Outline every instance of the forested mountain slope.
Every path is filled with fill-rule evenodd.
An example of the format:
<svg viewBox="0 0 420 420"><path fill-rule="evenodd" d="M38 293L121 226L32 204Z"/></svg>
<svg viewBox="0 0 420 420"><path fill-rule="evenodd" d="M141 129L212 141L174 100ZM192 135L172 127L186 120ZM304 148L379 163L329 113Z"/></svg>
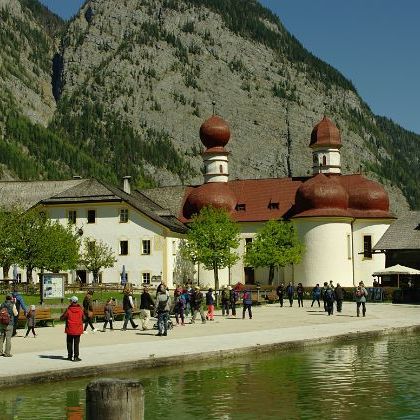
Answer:
<svg viewBox="0 0 420 420"><path fill-rule="evenodd" d="M39 87L49 76L48 95L38 93L39 100L32 115L21 96L21 89L4 91L2 116L4 141L0 144L0 160L9 176L24 178L66 177L73 173L95 176L114 182L123 175L132 174L138 186L201 182L201 146L197 132L203 120L212 114L212 101L217 112L230 123L232 132L230 164L231 178L243 178L306 175L311 167L311 154L308 145L312 127L326 112L340 128L344 145L342 151L343 173L365 170L368 176L385 182L397 212L408 209L402 191L412 207L420 207L420 197L416 183L420 176L419 154L420 136L402 129L391 121L373 115L349 81L333 68L306 51L296 39L287 32L276 16L253 0L88 0L75 18L62 31L62 23L46 13L35 12L37 0L10 0L10 4L21 8L24 18L37 23L49 46L37 54L44 59L31 62L32 68L40 68ZM1 87L7 86L7 78L0 76ZM29 51L36 48L29 41L24 45ZM16 36L25 37L15 25ZM12 12L3 5L3 14ZM24 165L19 164L23 155L26 160Z"/></svg>

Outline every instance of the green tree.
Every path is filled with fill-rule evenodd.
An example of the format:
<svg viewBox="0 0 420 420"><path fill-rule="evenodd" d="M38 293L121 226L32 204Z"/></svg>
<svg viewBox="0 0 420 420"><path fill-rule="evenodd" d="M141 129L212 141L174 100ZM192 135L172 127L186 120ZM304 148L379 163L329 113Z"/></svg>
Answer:
<svg viewBox="0 0 420 420"><path fill-rule="evenodd" d="M185 252L189 259L194 262L202 263L206 269L213 270L214 274L215 288L219 290L219 284L218 271L234 264L240 258L235 251L239 244L239 227L230 218L229 214L225 210L206 207L201 210L199 214L194 216L190 225L190 229L187 235L187 243Z"/></svg>
<svg viewBox="0 0 420 420"><path fill-rule="evenodd" d="M187 280L193 278L195 273L195 261L191 260L188 254L188 248L186 240L180 240L178 248L176 255L174 271L174 277L176 282L182 284L186 284Z"/></svg>
<svg viewBox="0 0 420 420"><path fill-rule="evenodd" d="M290 264L295 264L299 263L304 251L304 247L297 235L295 228L291 222L270 220L264 226L260 232L256 236L253 242L248 244L244 260L245 264L254 268L263 267L269 267L269 277L268 281L271 286L273 282L275 267L283 267Z"/></svg>
<svg viewBox="0 0 420 420"><path fill-rule="evenodd" d="M17 211L10 212L0 207L0 233L1 237L0 256L0 265L3 270L3 278L8 278L10 268L16 261L16 257L14 247L18 223Z"/></svg>
<svg viewBox="0 0 420 420"><path fill-rule="evenodd" d="M19 211L12 217L18 217L19 221L14 240L13 252L16 263L26 268L28 282L33 282L32 274L34 269L44 270L47 269L56 272L63 270L71 269L77 266L79 255L78 251L80 246L78 238L71 227L64 227L58 222L51 221L45 214L35 208L28 211Z"/></svg>
<svg viewBox="0 0 420 420"><path fill-rule="evenodd" d="M117 260L114 255L114 252L110 246L99 240L94 240L90 238L85 238L83 245L83 249L82 254L80 259L80 263L84 265L88 271L92 272L94 279L94 283L98 282L99 273L102 268L109 268L114 266L114 264Z"/></svg>

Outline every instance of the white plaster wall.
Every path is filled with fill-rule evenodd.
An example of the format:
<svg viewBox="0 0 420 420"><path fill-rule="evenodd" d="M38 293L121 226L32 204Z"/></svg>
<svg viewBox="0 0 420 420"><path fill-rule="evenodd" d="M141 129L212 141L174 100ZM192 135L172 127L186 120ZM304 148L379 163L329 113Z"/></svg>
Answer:
<svg viewBox="0 0 420 420"><path fill-rule="evenodd" d="M204 177L206 182L228 182L228 157L225 155L207 155L204 160L204 164L206 169ZM220 166L222 166L222 171L220 171Z"/></svg>
<svg viewBox="0 0 420 420"><path fill-rule="evenodd" d="M372 247L379 241L392 222L392 220L382 220L378 221L365 219L358 219L353 224L353 256L354 260L355 282L356 286L362 280L367 286L371 286L373 282L372 272L383 270L385 267L385 254L372 254L372 259L365 258L363 254L364 246L364 242L363 237L369 234L372 238Z"/></svg>
<svg viewBox="0 0 420 420"><path fill-rule="evenodd" d="M104 204L100 205L59 206L49 207L48 212L50 218L57 220L66 225L68 210L77 210L77 226L83 229L83 238L91 238L103 241L113 249L117 260L114 267L102 270L102 283L120 283L120 274L124 265L130 283L138 285L142 283L142 272L149 272L151 276L160 276L164 270L164 255L167 241L163 227L154 222L146 216L126 204ZM119 223L119 213L121 208L129 208L129 219L127 223ZM142 240L151 240L151 250L150 255L141 255ZM128 240L128 256L119 255L120 241ZM96 210L96 222L91 224L87 223L87 210Z"/></svg>
<svg viewBox="0 0 420 420"><path fill-rule="evenodd" d="M327 173L342 173L340 168L341 164L341 157L339 149L329 148L324 149L317 149L313 151L314 157L314 173L320 173L318 172ZM327 167L323 165L323 159L324 155L326 158L326 163ZM334 166L338 166L338 168L336 167L329 168L328 165Z"/></svg>
<svg viewBox="0 0 420 420"><path fill-rule="evenodd" d="M338 282L343 286L353 286L353 273L351 254L348 253L347 245L348 241L347 237L351 234L351 225L350 220L334 221L326 219L311 220L303 219L296 219L294 222L301 240L305 246L305 253L300 264L294 266L294 283L296 284L300 282L307 287L313 286L317 283L322 284L323 282L332 280L334 284Z"/></svg>

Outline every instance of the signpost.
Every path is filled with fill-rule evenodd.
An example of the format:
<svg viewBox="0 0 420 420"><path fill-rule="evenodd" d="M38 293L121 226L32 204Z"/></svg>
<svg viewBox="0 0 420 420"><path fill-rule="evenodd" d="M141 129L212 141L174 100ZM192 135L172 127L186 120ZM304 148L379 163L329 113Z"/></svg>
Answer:
<svg viewBox="0 0 420 420"><path fill-rule="evenodd" d="M47 299L54 299L58 298L63 300L65 296L65 274L45 273L40 274L40 297L41 305Z"/></svg>

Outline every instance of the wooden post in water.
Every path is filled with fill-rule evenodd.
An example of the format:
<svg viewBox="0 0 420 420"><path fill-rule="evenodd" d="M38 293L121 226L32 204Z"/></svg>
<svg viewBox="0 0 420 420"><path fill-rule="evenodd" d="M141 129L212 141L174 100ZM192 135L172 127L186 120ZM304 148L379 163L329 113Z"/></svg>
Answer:
<svg viewBox="0 0 420 420"><path fill-rule="evenodd" d="M144 420L144 388L138 380L126 380L105 378L90 382L86 389L86 414L88 420Z"/></svg>

